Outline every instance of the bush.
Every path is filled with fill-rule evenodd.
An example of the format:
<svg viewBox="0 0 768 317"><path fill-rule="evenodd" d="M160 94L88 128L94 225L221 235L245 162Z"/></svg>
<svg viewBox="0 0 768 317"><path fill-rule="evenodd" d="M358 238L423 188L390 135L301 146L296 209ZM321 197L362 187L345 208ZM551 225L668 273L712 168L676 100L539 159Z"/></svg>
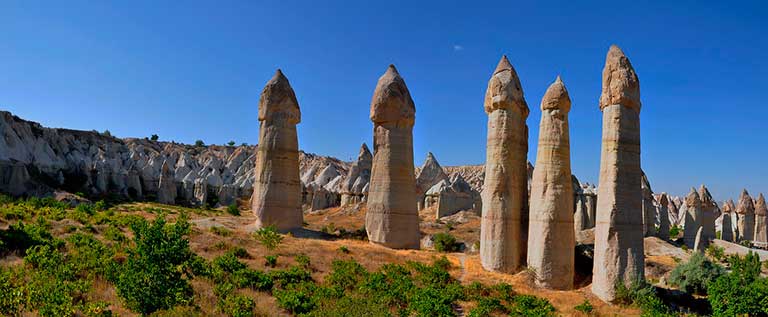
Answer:
<svg viewBox="0 0 768 317"><path fill-rule="evenodd" d="M222 301L219 306L222 312L228 316L235 317L249 317L254 315L255 303L252 299L244 295L236 294L231 294Z"/></svg>
<svg viewBox="0 0 768 317"><path fill-rule="evenodd" d="M714 244L710 244L707 248L706 250L706 254L718 261L723 261L725 258L725 252L723 247L718 247L718 246Z"/></svg>
<svg viewBox="0 0 768 317"><path fill-rule="evenodd" d="M311 261L309 257L305 254L300 254L295 256L295 260L300 266L305 268L309 268L311 264Z"/></svg>
<svg viewBox="0 0 768 317"><path fill-rule="evenodd" d="M291 284L285 289L278 289L273 291L273 294L276 299L279 306L296 315L308 313L317 306L317 300L313 296L313 294L317 288L316 284L309 282L302 282L304 283Z"/></svg>
<svg viewBox="0 0 768 317"><path fill-rule="evenodd" d="M63 246L63 241L54 238L49 231L49 225L40 218L38 222L34 224L27 224L20 222L10 225L8 229L0 232L0 254L16 251L23 254L29 248L36 245L48 245L57 248Z"/></svg>
<svg viewBox="0 0 768 317"><path fill-rule="evenodd" d="M232 231L222 226L211 226L209 230L213 233L219 236L225 237L231 235Z"/></svg>
<svg viewBox="0 0 768 317"><path fill-rule="evenodd" d="M514 299L514 305L510 309L510 315L515 316L554 316L555 309L548 300L530 295L517 295Z"/></svg>
<svg viewBox="0 0 768 317"><path fill-rule="evenodd" d="M269 226L267 227L261 228L254 233L255 238L266 248L271 251L276 249L282 241L283 237L278 233L275 226Z"/></svg>
<svg viewBox="0 0 768 317"><path fill-rule="evenodd" d="M265 258L265 266L268 266L273 268L277 265L278 255L267 255L263 258Z"/></svg>
<svg viewBox="0 0 768 317"><path fill-rule="evenodd" d="M196 140L194 144L195 144L195 147L204 147L205 145L205 143L201 140Z"/></svg>
<svg viewBox="0 0 768 317"><path fill-rule="evenodd" d="M343 260L333 260L331 267L331 272L326 278L326 282L340 293L342 293L347 290L354 290L360 281L366 278L368 271L354 260L341 261Z"/></svg>
<svg viewBox="0 0 768 317"><path fill-rule="evenodd" d="M348 254L352 252L348 249L349 248L345 246L341 246L337 249L341 252L345 254Z"/></svg>
<svg viewBox="0 0 768 317"><path fill-rule="evenodd" d="M709 294L708 299L712 307L714 316L759 315L764 315L768 314L768 279L760 276L761 264L757 254L751 252L744 257L734 256L728 259L731 267L731 272L721 276L709 285L708 292Z"/></svg>
<svg viewBox="0 0 768 317"><path fill-rule="evenodd" d="M642 316L667 316L671 315L669 309L658 296L655 287L654 287L644 280L637 279L627 287L621 282L617 283L615 291L615 302L619 304L628 305L634 305L638 307L642 310Z"/></svg>
<svg viewBox="0 0 768 317"><path fill-rule="evenodd" d="M266 291L270 290L273 286L273 281L271 276L263 272L255 270L249 269L242 269L237 271L233 273L231 279L234 285L240 288L244 288L248 287L260 291Z"/></svg>
<svg viewBox="0 0 768 317"><path fill-rule="evenodd" d="M150 138L150 140L154 141L158 141L159 140L159 136L156 134L152 134Z"/></svg>
<svg viewBox="0 0 768 317"><path fill-rule="evenodd" d="M247 267L244 263L240 262L236 255L232 251L224 253L225 254L215 258L213 261L213 267L227 273L233 273L236 271L241 270L247 268Z"/></svg>
<svg viewBox="0 0 768 317"><path fill-rule="evenodd" d="M20 315L23 309L24 301L24 293L22 289L24 284L13 276L11 271L0 266L0 315L15 316Z"/></svg>
<svg viewBox="0 0 768 317"><path fill-rule="evenodd" d="M575 310L583 313L588 314L592 313L594 311L594 307L593 306L589 301L590 300L584 300L584 302L574 307Z"/></svg>
<svg viewBox="0 0 768 317"><path fill-rule="evenodd" d="M433 235L434 247L436 251L441 252L455 252L459 250L459 245L456 241L455 237L450 234L446 233L438 233Z"/></svg>
<svg viewBox="0 0 768 317"><path fill-rule="evenodd" d="M724 273L724 268L710 261L700 252L695 252L687 262L679 265L671 272L669 281L671 285L678 287L687 293L703 295L707 295L707 289L708 285Z"/></svg>
<svg viewBox="0 0 768 317"><path fill-rule="evenodd" d="M192 289L188 281L190 274L179 269L192 259L192 255L187 238L190 231L190 225L184 215L173 225L166 225L165 219L161 216L150 224L145 219L130 226L134 234L134 247L128 250L128 256L125 262L118 268L114 281L118 295L125 301L127 308L143 314L148 314L161 309L168 309L180 304L186 304L192 301Z"/></svg>
<svg viewBox="0 0 768 317"><path fill-rule="evenodd" d="M681 231L680 227L676 226L678 225L673 225L669 230L669 237L672 239L674 239L678 237Z"/></svg>
<svg viewBox="0 0 768 317"><path fill-rule="evenodd" d="M226 211L228 213L231 215L236 216L240 216L241 214L236 203L234 203L229 205L228 204Z"/></svg>

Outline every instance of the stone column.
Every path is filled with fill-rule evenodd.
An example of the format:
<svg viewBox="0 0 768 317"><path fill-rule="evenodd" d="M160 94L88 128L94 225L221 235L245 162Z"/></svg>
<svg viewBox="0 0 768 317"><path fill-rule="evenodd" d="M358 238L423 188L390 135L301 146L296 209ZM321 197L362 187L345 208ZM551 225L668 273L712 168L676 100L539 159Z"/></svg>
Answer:
<svg viewBox="0 0 768 317"><path fill-rule="evenodd" d="M754 231L755 223L754 204L752 199L745 188L740 196L738 204L736 208L736 213L738 217L737 225L739 233L737 241L750 241L754 240Z"/></svg>
<svg viewBox="0 0 768 317"><path fill-rule="evenodd" d="M652 190L649 182L646 175L643 172L641 181L642 187L642 195L643 199L642 206L643 219L644 229L643 227L644 236L656 236L657 234L655 225L656 221L656 208L654 204L654 199Z"/></svg>
<svg viewBox="0 0 768 317"><path fill-rule="evenodd" d="M701 226L702 218L702 206L700 197L695 188L691 188L690 193L686 196L684 204L685 205L684 236L683 236L685 245L689 248L694 248L696 236Z"/></svg>
<svg viewBox="0 0 768 317"><path fill-rule="evenodd" d="M669 236L670 224L668 212L669 199L666 193L662 193L659 199L659 205L657 208L658 212L659 222L660 223L659 228L658 237L664 240L669 240Z"/></svg>
<svg viewBox="0 0 768 317"><path fill-rule="evenodd" d="M412 132L415 121L415 106L403 79L391 64L384 75L380 77L371 102L370 117L374 125L374 152L371 179L369 185L366 219L366 228L369 241L391 248L404 249L418 249L420 237L415 185Z"/></svg>
<svg viewBox="0 0 768 317"><path fill-rule="evenodd" d="M521 222L523 210L527 205L528 194L527 183L527 128L526 121L529 111L518 76L508 59L503 56L489 81L484 103L484 108L488 118L487 150L482 200L480 254L482 266L487 270L509 273L518 272L525 260L524 251L527 247L523 228Z"/></svg>
<svg viewBox="0 0 768 317"><path fill-rule="evenodd" d="M761 193L756 201L755 206L755 220L754 239L753 241L755 245L760 247L764 247L768 245L768 210L765 199L762 193Z"/></svg>
<svg viewBox="0 0 768 317"><path fill-rule="evenodd" d="M702 202L702 213L701 224L703 229L702 234L703 245L706 247L708 243L716 238L716 233L715 222L719 215L720 211L709 190L702 184L699 189L699 195Z"/></svg>
<svg viewBox="0 0 768 317"><path fill-rule="evenodd" d="M730 207L727 203L723 205L722 222L721 235L721 239L725 241L733 242L735 234L733 233L732 216Z"/></svg>
<svg viewBox="0 0 768 317"><path fill-rule="evenodd" d="M173 172L170 168L167 160L164 160L161 169L161 174L159 179L158 188L158 193L157 197L159 203L164 204L174 204L177 196L177 188L175 182L175 177Z"/></svg>
<svg viewBox="0 0 768 317"><path fill-rule="evenodd" d="M259 113L260 129L258 150L254 169L255 173L252 201L252 209L255 216L257 228L273 225L280 231L286 231L301 228L303 223L303 216L301 206L302 195L299 174L299 163L298 140L296 126L301 120L300 109L294 92L288 80L278 68L275 75L266 85L261 94L259 102Z"/></svg>
<svg viewBox="0 0 768 317"><path fill-rule="evenodd" d="M592 292L604 301L614 301L617 282L628 285L637 280L644 278L644 254L641 171L640 156L640 100L639 81L629 60L621 50L615 45L609 49L603 71L603 86L600 101L600 108L603 113L603 128L600 173L598 190Z"/></svg>
<svg viewBox="0 0 768 317"><path fill-rule="evenodd" d="M571 174L568 114L572 105L567 91L559 76L547 90L541 103L542 113L536 162L531 189L529 223L529 231L527 254L528 268L534 271L536 284L541 287L565 290L573 289L575 246L574 215L572 211L574 198Z"/></svg>

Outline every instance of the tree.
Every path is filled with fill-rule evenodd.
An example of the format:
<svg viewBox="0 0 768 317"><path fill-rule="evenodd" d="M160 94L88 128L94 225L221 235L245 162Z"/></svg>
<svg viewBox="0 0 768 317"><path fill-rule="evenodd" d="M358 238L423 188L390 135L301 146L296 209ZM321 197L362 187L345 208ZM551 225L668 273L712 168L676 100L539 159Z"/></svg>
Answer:
<svg viewBox="0 0 768 317"><path fill-rule="evenodd" d="M109 130L105 130L102 134L105 136L110 137L112 137L112 135L110 131Z"/></svg>
<svg viewBox="0 0 768 317"><path fill-rule="evenodd" d="M154 141L158 141L159 137L157 134L152 134L150 138L150 140Z"/></svg>
<svg viewBox="0 0 768 317"><path fill-rule="evenodd" d="M230 141L226 144L231 147L235 145L236 144L235 141Z"/></svg>
<svg viewBox="0 0 768 317"><path fill-rule="evenodd" d="M205 143L201 140L196 140L195 142L195 146L197 147L201 147L205 146Z"/></svg>

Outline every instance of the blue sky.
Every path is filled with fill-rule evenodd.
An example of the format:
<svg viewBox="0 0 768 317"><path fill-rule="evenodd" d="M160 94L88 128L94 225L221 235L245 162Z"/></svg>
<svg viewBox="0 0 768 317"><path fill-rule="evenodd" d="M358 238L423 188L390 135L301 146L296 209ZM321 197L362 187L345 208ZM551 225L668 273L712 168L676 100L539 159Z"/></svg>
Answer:
<svg viewBox="0 0 768 317"><path fill-rule="evenodd" d="M371 144L372 126L368 116L370 99L378 77L394 62L407 83L418 109L414 136L416 164L420 164L431 150L443 165L482 164L485 157L486 119L482 103L488 80L501 55L506 53L519 73L530 109L530 160L535 162L541 95L558 74L562 75L573 102L570 118L573 172L583 181L598 181L602 117L598 105L604 57L610 44L618 44L630 58L640 78L643 107L641 114L642 163L655 191L683 195L690 187L706 183L718 200L736 196L743 187L754 193L768 191L768 133L764 75L768 72L767 9L762 2L680 1L608 1L602 2L550 1L543 5L516 2L422 1L87 1L2 1L0 9L0 108L48 126L101 131L107 129L119 137L145 137L157 132L163 140L212 143L241 142L258 143L257 103L260 91L278 67L282 69L295 89L304 116L298 131L302 150L349 160L355 156L362 141Z"/></svg>

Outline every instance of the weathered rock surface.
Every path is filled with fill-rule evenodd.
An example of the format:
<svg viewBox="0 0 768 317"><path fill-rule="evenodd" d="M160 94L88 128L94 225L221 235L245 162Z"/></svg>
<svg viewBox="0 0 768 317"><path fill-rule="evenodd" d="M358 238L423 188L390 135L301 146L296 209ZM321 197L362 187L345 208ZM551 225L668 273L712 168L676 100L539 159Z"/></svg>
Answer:
<svg viewBox="0 0 768 317"><path fill-rule="evenodd" d="M657 211L655 206L655 202L652 189L645 173L643 171L641 180L642 188L642 192L643 200L642 204L643 222L644 226L643 228L644 236L655 236L659 233L656 232L656 217Z"/></svg>
<svg viewBox="0 0 768 317"><path fill-rule="evenodd" d="M694 243L692 249L693 251L698 252L704 252L705 249L707 244L703 235L703 227L700 226L696 232L695 237Z"/></svg>
<svg viewBox="0 0 768 317"><path fill-rule="evenodd" d="M465 180L458 173L447 180L442 180L433 186L426 192L424 204L426 209L434 205L436 213L436 218L446 217L454 214L460 211L473 209L479 197L479 193L473 190L469 184Z"/></svg>
<svg viewBox="0 0 768 317"><path fill-rule="evenodd" d="M764 247L768 246L768 208L766 204L765 198L762 193L760 193L755 203L755 224L753 245L760 247Z"/></svg>
<svg viewBox="0 0 768 317"><path fill-rule="evenodd" d="M670 221L669 216L669 201L667 193L662 193L658 201L658 206L657 206L659 222L659 227L658 238L665 240L669 240Z"/></svg>
<svg viewBox="0 0 768 317"><path fill-rule="evenodd" d="M523 228L523 220L528 198L527 170L528 130L526 122L529 112L518 76L505 55L499 63L489 82L485 97L484 108L488 118L487 151L482 201L480 252L482 266L487 270L512 273L520 269L526 259L524 252L527 247L526 236L527 228Z"/></svg>
<svg viewBox="0 0 768 317"><path fill-rule="evenodd" d="M741 194L736 208L736 213L738 217L737 223L738 233L738 241L750 241L754 240L755 216L755 210L753 201L746 189Z"/></svg>
<svg viewBox="0 0 768 317"><path fill-rule="evenodd" d="M415 106L404 81L392 64L379 79L371 102L370 117L374 125L374 153L367 205L366 225L369 241L392 248L405 249L418 249L420 240L414 171L412 130L415 122Z"/></svg>
<svg viewBox="0 0 768 317"><path fill-rule="evenodd" d="M732 199L723 204L721 220L721 239L727 241L732 242L735 240L735 236L733 226L733 222L734 224L732 213L734 210Z"/></svg>
<svg viewBox="0 0 768 317"><path fill-rule="evenodd" d="M432 153L428 152L427 156L423 164L416 174L416 185L417 201L421 205L424 201L426 192L432 187L442 181L448 180L448 176L438 162Z"/></svg>
<svg viewBox="0 0 768 317"><path fill-rule="evenodd" d="M702 236L705 242L705 247L708 243L716 238L716 226L715 224L716 220L720 215L720 209L708 189L703 185L701 185L698 191L702 206L701 207L701 225L703 229Z"/></svg>
<svg viewBox="0 0 768 317"><path fill-rule="evenodd" d="M165 204L175 204L175 200L177 196L177 189L173 173L170 169L168 161L164 161L161 167L161 173L159 181L158 190L158 202Z"/></svg>
<svg viewBox="0 0 768 317"><path fill-rule="evenodd" d="M696 235L701 226L702 216L701 208L702 208L700 197L695 188L691 188L691 192L687 195L684 203L686 212L684 226L684 243L689 248L693 248L695 243Z"/></svg>
<svg viewBox="0 0 768 317"><path fill-rule="evenodd" d="M278 230L285 231L301 228L303 222L301 182L299 176L299 163L298 140L296 126L301 120L301 114L295 94L286 78L279 69L275 75L267 84L261 94L259 104L259 118L260 123L259 142L260 146L258 150L255 166L254 192L252 198L252 211L256 217L256 228L274 225Z"/></svg>
<svg viewBox="0 0 768 317"><path fill-rule="evenodd" d="M357 160L351 166L341 189L341 205L345 206L364 202L367 195L367 193L364 189L370 180L373 156L365 143L363 143L359 152Z"/></svg>
<svg viewBox="0 0 768 317"><path fill-rule="evenodd" d="M615 297L615 287L619 282L626 285L639 278L644 278L643 226L640 151L640 100L639 81L629 60L615 44L609 50L603 72L603 86L600 101L600 108L603 114L603 126L600 176L599 180L597 204L597 220L595 230L595 245L592 292L604 301L613 301Z"/></svg>
<svg viewBox="0 0 768 317"><path fill-rule="evenodd" d="M540 125L536 164L534 169L530 195L529 232L534 233L528 237L527 258L528 267L535 272L535 281L538 286L555 289L567 290L573 288L575 249L574 214L573 209L574 200L573 183L570 164L570 147L568 114L572 105L566 87L558 76L556 81L548 87L541 103L542 115Z"/></svg>

